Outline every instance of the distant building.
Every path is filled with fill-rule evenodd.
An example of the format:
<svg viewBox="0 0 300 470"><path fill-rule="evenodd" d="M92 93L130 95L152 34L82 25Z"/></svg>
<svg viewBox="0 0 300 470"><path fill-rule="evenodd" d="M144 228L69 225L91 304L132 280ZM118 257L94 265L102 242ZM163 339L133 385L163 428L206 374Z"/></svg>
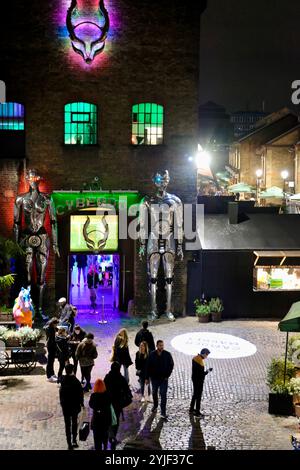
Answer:
<svg viewBox="0 0 300 470"><path fill-rule="evenodd" d="M268 115L268 113L261 111L238 111L231 114L230 121L233 127L234 137L236 138L240 138L251 132L256 126L256 123Z"/></svg>

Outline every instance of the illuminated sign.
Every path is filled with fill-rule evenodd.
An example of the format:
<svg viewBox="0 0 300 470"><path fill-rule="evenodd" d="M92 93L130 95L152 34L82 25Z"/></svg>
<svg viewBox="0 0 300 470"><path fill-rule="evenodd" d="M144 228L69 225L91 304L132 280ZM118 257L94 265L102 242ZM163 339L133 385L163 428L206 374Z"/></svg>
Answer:
<svg viewBox="0 0 300 470"><path fill-rule="evenodd" d="M118 216L114 215L77 215L71 216L70 225L70 252L94 252L96 253L111 251L117 251L118 247Z"/></svg>
<svg viewBox="0 0 300 470"><path fill-rule="evenodd" d="M108 13L104 5L104 0L90 1L85 2L76 0L72 0L67 12L66 24L73 50L82 57L87 64L91 64L96 56L102 52L105 46L105 43L109 29L109 18Z"/></svg>

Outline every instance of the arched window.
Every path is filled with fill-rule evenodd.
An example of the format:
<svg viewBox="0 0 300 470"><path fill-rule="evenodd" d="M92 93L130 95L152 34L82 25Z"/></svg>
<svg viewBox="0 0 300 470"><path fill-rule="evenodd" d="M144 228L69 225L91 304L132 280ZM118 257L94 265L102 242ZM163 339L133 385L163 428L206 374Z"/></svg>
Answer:
<svg viewBox="0 0 300 470"><path fill-rule="evenodd" d="M154 103L141 103L133 106L132 109L132 145L159 145L163 143L164 107Z"/></svg>
<svg viewBox="0 0 300 470"><path fill-rule="evenodd" d="M11 102L6 103L0 103L0 130L13 131L24 131L24 107L22 104Z"/></svg>
<svg viewBox="0 0 300 470"><path fill-rule="evenodd" d="M82 102L73 102L65 105L65 118L64 139L64 143L68 145L93 145L97 144L97 106L93 104Z"/></svg>

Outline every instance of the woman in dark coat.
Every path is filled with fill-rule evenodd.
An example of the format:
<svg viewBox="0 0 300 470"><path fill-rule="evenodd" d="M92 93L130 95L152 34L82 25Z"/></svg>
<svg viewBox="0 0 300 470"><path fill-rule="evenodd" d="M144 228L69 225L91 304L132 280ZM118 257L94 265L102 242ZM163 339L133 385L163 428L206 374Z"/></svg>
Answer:
<svg viewBox="0 0 300 470"><path fill-rule="evenodd" d="M119 418L123 408L123 404L126 399L131 393L127 382L120 372L120 364L117 362L113 362L111 366L110 372L105 376L104 380L106 387L108 393L116 415L117 421L117 425L112 428L113 433L113 437L111 439L111 448L115 450L116 442L116 438L118 430L119 424Z"/></svg>
<svg viewBox="0 0 300 470"><path fill-rule="evenodd" d="M111 413L111 401L106 389L104 381L100 379L97 379L94 385L94 389L89 401L89 405L93 410L93 415L91 423L91 427L93 431L94 437L94 442L95 450L107 450L109 428L111 425L112 420Z"/></svg>
<svg viewBox="0 0 300 470"><path fill-rule="evenodd" d="M141 391L142 397L141 401L145 403L145 383L146 369L149 357L149 352L148 345L146 341L142 341L139 346L139 351L137 351L135 360L136 372L139 378L139 382L141 386ZM148 392L149 398L151 393L150 388L150 383L148 386Z"/></svg>
<svg viewBox="0 0 300 470"><path fill-rule="evenodd" d="M128 345L128 334L126 329L121 329L117 335L115 339L113 347L113 351L111 359L111 362L117 362L123 367L124 371L124 376L128 384L129 382L129 375L128 370L129 366L133 364L130 355Z"/></svg>

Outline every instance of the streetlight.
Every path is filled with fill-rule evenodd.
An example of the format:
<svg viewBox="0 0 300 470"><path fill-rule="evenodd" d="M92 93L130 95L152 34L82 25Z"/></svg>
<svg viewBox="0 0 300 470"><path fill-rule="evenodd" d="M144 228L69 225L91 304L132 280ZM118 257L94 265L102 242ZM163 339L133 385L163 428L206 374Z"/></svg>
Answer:
<svg viewBox="0 0 300 470"><path fill-rule="evenodd" d="M263 175L263 171L260 169L259 168L256 172L256 200L258 203L259 206L259 196L261 183L261 179Z"/></svg>
<svg viewBox="0 0 300 470"><path fill-rule="evenodd" d="M281 176L283 180L283 207L287 206L286 205L286 194L285 190L286 186L286 182L288 178L289 174L288 171L285 170L281 172Z"/></svg>

